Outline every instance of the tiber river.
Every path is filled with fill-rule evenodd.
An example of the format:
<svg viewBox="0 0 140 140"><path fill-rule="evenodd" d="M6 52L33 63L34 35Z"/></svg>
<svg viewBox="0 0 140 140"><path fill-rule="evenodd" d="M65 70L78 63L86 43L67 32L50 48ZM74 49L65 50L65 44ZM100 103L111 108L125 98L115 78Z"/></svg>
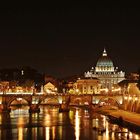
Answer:
<svg viewBox="0 0 140 140"><path fill-rule="evenodd" d="M107 117L104 116L99 114L92 114L92 117L87 110L76 108L71 109L69 113L59 113L58 108L54 108L46 106L41 108L41 112L38 114L29 114L27 108L15 109L13 109L9 115L7 114L0 114L0 140L124 140L130 138L128 139L135 140L140 140L140 134L133 133L126 128L122 128L122 127L115 124L113 124L109 123Z"/></svg>

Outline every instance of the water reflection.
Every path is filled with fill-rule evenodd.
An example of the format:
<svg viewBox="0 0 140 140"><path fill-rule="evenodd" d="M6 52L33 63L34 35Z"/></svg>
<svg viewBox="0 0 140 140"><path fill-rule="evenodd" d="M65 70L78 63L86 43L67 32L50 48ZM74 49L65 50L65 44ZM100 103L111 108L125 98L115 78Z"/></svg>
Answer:
<svg viewBox="0 0 140 140"><path fill-rule="evenodd" d="M20 126L18 128L18 140L23 140L23 128L24 127Z"/></svg>
<svg viewBox="0 0 140 140"><path fill-rule="evenodd" d="M0 114L0 140L54 140L86 140L105 140L128 139L133 139L138 140L140 139L140 135L138 134L133 133L129 130L126 128L124 128L115 124L110 123L105 116L97 114L91 114L86 110L77 108L71 109L72 110L68 113L59 113L58 108L43 107L42 110L43 111L39 114L28 114L28 110L22 109L14 109L10 114L4 113L6 114Z"/></svg>
<svg viewBox="0 0 140 140"><path fill-rule="evenodd" d="M76 110L75 117L75 134L76 140L79 140L80 136L80 119L79 112L80 111Z"/></svg>
<svg viewBox="0 0 140 140"><path fill-rule="evenodd" d="M23 116L19 116L21 117L18 117L17 126L18 124L18 140L23 140L23 130L24 124L24 120Z"/></svg>
<svg viewBox="0 0 140 140"><path fill-rule="evenodd" d="M46 135L45 133L46 137L45 135L45 140L49 140L50 138L50 129L51 128L47 127L45 129L46 131Z"/></svg>
<svg viewBox="0 0 140 140"><path fill-rule="evenodd" d="M56 131L55 127L52 127L52 139L55 140L55 135Z"/></svg>

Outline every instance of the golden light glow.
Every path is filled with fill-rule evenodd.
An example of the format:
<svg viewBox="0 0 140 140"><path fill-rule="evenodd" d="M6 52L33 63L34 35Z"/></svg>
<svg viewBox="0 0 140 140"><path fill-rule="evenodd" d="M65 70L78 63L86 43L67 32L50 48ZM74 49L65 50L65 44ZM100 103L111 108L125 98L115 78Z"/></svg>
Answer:
<svg viewBox="0 0 140 140"><path fill-rule="evenodd" d="M47 93L51 93L51 90L47 89L46 90Z"/></svg>
<svg viewBox="0 0 140 140"><path fill-rule="evenodd" d="M103 126L105 129L106 125L106 119L104 115L103 117Z"/></svg>
<svg viewBox="0 0 140 140"><path fill-rule="evenodd" d="M59 103L62 104L62 97L59 97Z"/></svg>
<svg viewBox="0 0 140 140"><path fill-rule="evenodd" d="M108 140L109 138L109 125L107 121L106 122L106 139Z"/></svg>
<svg viewBox="0 0 140 140"><path fill-rule="evenodd" d="M49 127L45 127L46 135L45 140L50 140L50 128Z"/></svg>
<svg viewBox="0 0 140 140"><path fill-rule="evenodd" d="M113 88L112 91L113 92L121 91L121 88Z"/></svg>
<svg viewBox="0 0 140 140"><path fill-rule="evenodd" d="M19 126L21 127L18 127L18 140L23 140L23 127Z"/></svg>
<svg viewBox="0 0 140 140"><path fill-rule="evenodd" d="M78 110L76 110L75 119L75 134L76 140L79 140L80 138L80 121L79 114Z"/></svg>
<svg viewBox="0 0 140 140"><path fill-rule="evenodd" d="M80 92L79 91L79 89L76 89L76 93Z"/></svg>
<svg viewBox="0 0 140 140"><path fill-rule="evenodd" d="M0 124L2 124L2 115L0 113Z"/></svg>
<svg viewBox="0 0 140 140"><path fill-rule="evenodd" d="M124 99L127 100L127 96L125 96Z"/></svg>
<svg viewBox="0 0 140 140"><path fill-rule="evenodd" d="M58 88L54 86L56 85L54 85L50 82L49 82L45 85L44 86L44 91L49 94L52 93L56 93L58 89L56 89Z"/></svg>
<svg viewBox="0 0 140 140"><path fill-rule="evenodd" d="M129 132L129 137L131 140L133 136L132 132Z"/></svg>
<svg viewBox="0 0 140 140"><path fill-rule="evenodd" d="M24 118L21 116L18 118L18 123L17 121L18 127L18 140L23 140L23 126L25 122Z"/></svg>
<svg viewBox="0 0 140 140"><path fill-rule="evenodd" d="M51 124L51 118L49 114L47 114L45 115L44 124L46 126L50 126Z"/></svg>
<svg viewBox="0 0 140 140"><path fill-rule="evenodd" d="M56 131L55 127L52 127L52 139L55 140L55 131Z"/></svg>
<svg viewBox="0 0 140 140"><path fill-rule="evenodd" d="M21 101L23 99L21 98L17 98L18 101Z"/></svg>
<svg viewBox="0 0 140 140"><path fill-rule="evenodd" d="M102 91L103 91L107 93L109 91L108 88L103 88L99 90Z"/></svg>
<svg viewBox="0 0 140 140"><path fill-rule="evenodd" d="M62 123L63 119L63 114L61 112L59 115L59 121L61 121Z"/></svg>
<svg viewBox="0 0 140 140"><path fill-rule="evenodd" d="M17 95L24 95L24 94L28 95L32 95L34 93L30 92L15 92L17 93L13 92L6 92L6 94L11 95L9 94L14 95L12 94Z"/></svg>
<svg viewBox="0 0 140 140"><path fill-rule="evenodd" d="M139 135L135 134L135 139L138 140L140 139Z"/></svg>
<svg viewBox="0 0 140 140"><path fill-rule="evenodd" d="M58 129L59 133L59 139L62 139L62 126L59 126L59 131Z"/></svg>
<svg viewBox="0 0 140 140"><path fill-rule="evenodd" d="M18 126L23 126L25 122L24 118L21 116L18 118L18 123L17 121Z"/></svg>

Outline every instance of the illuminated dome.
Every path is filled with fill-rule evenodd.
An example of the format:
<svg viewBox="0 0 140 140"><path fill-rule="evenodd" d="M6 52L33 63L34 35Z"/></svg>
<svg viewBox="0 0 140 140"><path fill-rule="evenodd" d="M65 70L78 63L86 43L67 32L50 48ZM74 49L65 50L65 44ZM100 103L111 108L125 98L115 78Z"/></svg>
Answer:
<svg viewBox="0 0 140 140"><path fill-rule="evenodd" d="M113 67L113 63L111 59L107 56L107 55L105 48L102 55L97 62L96 67L105 66L109 67Z"/></svg>
<svg viewBox="0 0 140 140"><path fill-rule="evenodd" d="M85 77L88 78L96 78L100 80L101 89L104 90L106 89L107 90L111 91L113 86L117 84L121 81L124 80L125 74L125 72L119 71L118 72L118 67L114 68L112 60L108 57L106 50L104 48L104 50L101 57L98 60L95 68L91 67L93 68L89 71L85 72Z"/></svg>
<svg viewBox="0 0 140 140"><path fill-rule="evenodd" d="M102 55L97 62L95 70L95 72L114 72L114 68L112 60L108 57L105 48Z"/></svg>

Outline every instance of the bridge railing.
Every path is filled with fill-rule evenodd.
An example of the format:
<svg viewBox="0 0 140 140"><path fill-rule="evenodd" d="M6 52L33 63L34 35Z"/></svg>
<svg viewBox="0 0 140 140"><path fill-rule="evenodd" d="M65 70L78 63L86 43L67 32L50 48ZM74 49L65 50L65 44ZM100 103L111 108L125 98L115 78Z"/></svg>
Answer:
<svg viewBox="0 0 140 140"><path fill-rule="evenodd" d="M77 94L63 93L46 93L40 92L36 93L30 92L10 92L4 93L0 92L0 96L7 95L28 95L43 96L121 96L125 94L121 93L114 93L116 94L112 93L108 93L94 94L87 94L89 93L83 94L79 94L75 93Z"/></svg>

